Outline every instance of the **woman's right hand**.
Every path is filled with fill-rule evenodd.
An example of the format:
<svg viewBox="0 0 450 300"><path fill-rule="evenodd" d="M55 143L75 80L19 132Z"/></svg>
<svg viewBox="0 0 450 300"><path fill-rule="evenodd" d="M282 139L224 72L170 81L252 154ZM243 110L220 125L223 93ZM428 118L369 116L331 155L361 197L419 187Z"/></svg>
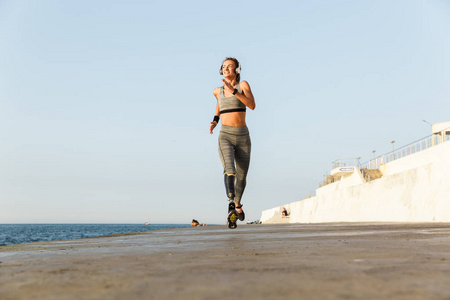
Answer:
<svg viewBox="0 0 450 300"><path fill-rule="evenodd" d="M215 127L216 127L218 123L214 121L212 123L211 121L210 130L210 134L213 134L213 131Z"/></svg>

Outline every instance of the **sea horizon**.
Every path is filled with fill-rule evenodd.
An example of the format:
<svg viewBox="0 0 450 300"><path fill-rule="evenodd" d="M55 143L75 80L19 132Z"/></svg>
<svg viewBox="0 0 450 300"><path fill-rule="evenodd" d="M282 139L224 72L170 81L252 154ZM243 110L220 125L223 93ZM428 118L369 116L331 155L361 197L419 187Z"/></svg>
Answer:
<svg viewBox="0 0 450 300"><path fill-rule="evenodd" d="M190 227L190 224L182 223L150 224L146 225L143 223L0 223L0 246L2 246L40 242L62 240L71 240L121 234L132 233L178 228Z"/></svg>

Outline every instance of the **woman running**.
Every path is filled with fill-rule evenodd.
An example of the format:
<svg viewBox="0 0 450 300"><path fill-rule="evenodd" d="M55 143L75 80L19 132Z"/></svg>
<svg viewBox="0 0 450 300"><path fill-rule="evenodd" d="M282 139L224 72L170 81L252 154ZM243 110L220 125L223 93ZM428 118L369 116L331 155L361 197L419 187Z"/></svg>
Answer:
<svg viewBox="0 0 450 300"><path fill-rule="evenodd" d="M241 200L246 184L246 179L250 161L251 141L245 119L246 115L246 108L255 109L255 101L250 87L247 81L240 82L240 76L241 66L236 58L227 57L223 62L220 68L220 75L224 75L223 86L215 88L213 92L217 100L215 115L210 127L210 134L212 134L221 117L222 124L219 136L219 154L223 165L226 193L229 200L229 204L227 220L228 227L233 229L237 226L236 222L238 218L242 222L245 218L245 214L242 208Z"/></svg>

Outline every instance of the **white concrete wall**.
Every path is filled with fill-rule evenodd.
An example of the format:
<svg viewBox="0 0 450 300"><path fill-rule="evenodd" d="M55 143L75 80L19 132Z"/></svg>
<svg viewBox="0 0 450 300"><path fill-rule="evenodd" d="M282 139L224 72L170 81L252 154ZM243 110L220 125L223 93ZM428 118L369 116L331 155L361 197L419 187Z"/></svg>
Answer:
<svg viewBox="0 0 450 300"><path fill-rule="evenodd" d="M385 165L383 169L383 177L367 183L356 173L339 181L320 188L316 192L316 196L299 201L284 205L290 209L290 223L348 222L450 222L450 141L426 150L397 160ZM278 216L282 212L280 206L262 212L261 221L265 223L277 222Z"/></svg>

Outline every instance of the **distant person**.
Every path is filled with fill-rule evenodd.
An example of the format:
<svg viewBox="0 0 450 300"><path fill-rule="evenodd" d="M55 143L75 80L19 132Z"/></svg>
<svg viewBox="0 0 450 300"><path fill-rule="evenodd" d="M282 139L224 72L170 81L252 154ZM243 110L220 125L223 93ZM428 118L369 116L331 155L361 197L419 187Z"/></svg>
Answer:
<svg viewBox="0 0 450 300"><path fill-rule="evenodd" d="M227 57L220 66L219 74L224 76L223 82L223 86L215 88L213 93L217 100L214 118L210 125L210 135L221 119L222 124L219 136L219 154L223 166L224 180L227 195L229 202L227 220L228 227L232 229L236 228L237 218L241 221L245 220L245 214L242 208L241 199L246 186L246 179L250 161L251 146L251 142L248 129L246 125L246 108L255 109L255 101L248 81L240 81L241 66L237 58Z"/></svg>
<svg viewBox="0 0 450 300"><path fill-rule="evenodd" d="M285 207L282 207L282 218L284 218L288 216L289 215L288 212Z"/></svg>
<svg viewBox="0 0 450 300"><path fill-rule="evenodd" d="M197 221L198 220L193 219L191 223L191 226L207 226L207 224L202 224Z"/></svg>

